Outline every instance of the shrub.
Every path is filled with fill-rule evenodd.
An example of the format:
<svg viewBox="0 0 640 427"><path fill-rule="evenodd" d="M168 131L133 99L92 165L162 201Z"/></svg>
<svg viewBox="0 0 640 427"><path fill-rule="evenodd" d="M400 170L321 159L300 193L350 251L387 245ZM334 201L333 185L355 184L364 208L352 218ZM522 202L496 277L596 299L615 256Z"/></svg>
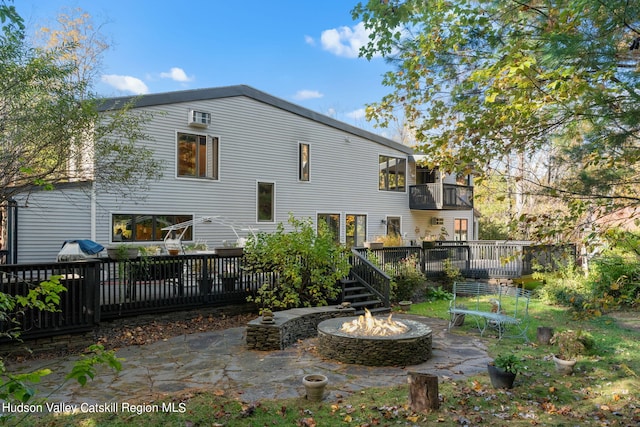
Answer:
<svg viewBox="0 0 640 427"><path fill-rule="evenodd" d="M329 301L337 298L341 290L338 281L347 276L350 268L346 249L335 242L333 236L324 222L319 222L317 234L310 219L296 219L291 215L288 222L294 230L287 232L281 222L274 233L260 233L250 238L244 250L245 269L249 271L273 273L274 283L266 283L259 288L256 295L248 298L263 308L280 308L284 309L293 307L327 305Z"/></svg>
<svg viewBox="0 0 640 427"><path fill-rule="evenodd" d="M413 254L408 257L400 260L397 270L391 274L394 283L392 295L392 301L396 302L406 300L411 300L418 289L426 284L426 278L421 270L419 260L417 254Z"/></svg>
<svg viewBox="0 0 640 427"><path fill-rule="evenodd" d="M636 307L640 305L640 264L635 256L623 255L615 253L611 253L594 260L593 265L593 273L589 276L588 285L591 289L596 301L605 309L613 307L623 306Z"/></svg>

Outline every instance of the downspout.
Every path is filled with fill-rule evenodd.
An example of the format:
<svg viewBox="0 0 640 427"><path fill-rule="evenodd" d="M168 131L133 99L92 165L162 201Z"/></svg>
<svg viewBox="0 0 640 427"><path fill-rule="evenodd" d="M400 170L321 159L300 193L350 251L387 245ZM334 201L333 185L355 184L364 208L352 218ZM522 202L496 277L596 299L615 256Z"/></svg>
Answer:
<svg viewBox="0 0 640 427"><path fill-rule="evenodd" d="M12 198L8 200L7 219L7 244L8 242L7 264L17 264L18 260L18 205L15 199Z"/></svg>
<svg viewBox="0 0 640 427"><path fill-rule="evenodd" d="M96 241L96 220L97 204L96 200L95 181L92 181L92 184L90 196L90 233L92 241Z"/></svg>

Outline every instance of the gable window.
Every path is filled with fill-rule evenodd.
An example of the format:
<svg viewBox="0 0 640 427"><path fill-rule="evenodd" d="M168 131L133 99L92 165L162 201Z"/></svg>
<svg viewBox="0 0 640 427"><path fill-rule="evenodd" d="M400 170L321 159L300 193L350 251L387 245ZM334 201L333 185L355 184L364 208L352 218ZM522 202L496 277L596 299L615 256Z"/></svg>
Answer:
<svg viewBox="0 0 640 427"><path fill-rule="evenodd" d="M328 229L332 234L334 239L334 242L339 243L340 239L340 214L333 213L318 213L317 216L317 223L323 222L327 225Z"/></svg>
<svg viewBox="0 0 640 427"><path fill-rule="evenodd" d="M275 222L275 183L271 182L257 182L257 222Z"/></svg>
<svg viewBox="0 0 640 427"><path fill-rule="evenodd" d="M177 133L177 175L180 177L218 179L218 169L219 157L218 153L219 147L219 138L210 136L184 133Z"/></svg>
<svg viewBox="0 0 640 427"><path fill-rule="evenodd" d="M464 241L468 240L468 220L464 219L456 218L454 221L454 240L459 241Z"/></svg>
<svg viewBox="0 0 640 427"><path fill-rule="evenodd" d="M309 144L303 143L299 143L299 181L309 181L310 175L310 167L309 163L310 161L310 149Z"/></svg>
<svg viewBox="0 0 640 427"><path fill-rule="evenodd" d="M406 184L406 158L395 157L380 155L379 158L379 190L386 191L393 191L404 192Z"/></svg>
<svg viewBox="0 0 640 427"><path fill-rule="evenodd" d="M112 214L112 242L124 242L128 241L135 242L156 242L163 241L166 232L161 229L182 222L193 220L193 216L189 215L174 215L122 213L122 214ZM192 230L190 227L182 238L185 240L192 240Z"/></svg>

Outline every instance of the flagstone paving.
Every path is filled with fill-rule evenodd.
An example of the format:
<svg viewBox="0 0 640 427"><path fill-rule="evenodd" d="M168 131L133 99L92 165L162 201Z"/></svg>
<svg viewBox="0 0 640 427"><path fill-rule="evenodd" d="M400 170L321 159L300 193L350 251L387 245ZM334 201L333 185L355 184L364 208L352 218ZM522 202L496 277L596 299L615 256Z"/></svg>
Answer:
<svg viewBox="0 0 640 427"><path fill-rule="evenodd" d="M265 399L304 397L302 378L305 374L318 373L329 377L326 400L335 399L371 387L406 384L408 371L428 373L438 376L440 380L456 379L486 371L486 365L489 360L483 340L447 332L447 321L408 315L393 315L397 319L408 318L426 323L433 330L433 357L422 364L406 367L372 367L343 364L320 358L315 351L315 338L302 341L287 350L261 351L247 350L245 342L245 326L222 330L179 336L150 344L127 347L117 351L117 356L124 358L122 371L115 373L107 368L101 368L94 380L81 387L75 382L59 387L76 358L66 357L13 364L9 369L13 372L23 372L30 369L49 368L54 372L37 385L38 397L47 397L50 402L101 404L111 402L150 402L165 394L191 390L218 390L249 403Z"/></svg>

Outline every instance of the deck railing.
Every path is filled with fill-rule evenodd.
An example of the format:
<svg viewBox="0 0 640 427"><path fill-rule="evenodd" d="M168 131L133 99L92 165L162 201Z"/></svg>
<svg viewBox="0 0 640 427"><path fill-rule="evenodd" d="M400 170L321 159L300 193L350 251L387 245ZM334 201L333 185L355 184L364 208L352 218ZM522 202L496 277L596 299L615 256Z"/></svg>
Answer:
<svg viewBox="0 0 640 427"><path fill-rule="evenodd" d="M0 333L15 327L21 330L22 337L28 338L91 330L99 321L134 315L208 306L244 303L270 276L266 273L251 273L244 270L242 256L219 256L215 254L189 254L177 256L151 256L119 261L103 258L88 261L42 264L0 265L0 291L12 295L26 295L29 289L54 275L63 275L61 282L67 289L62 295L59 311L53 313L30 310L16 314L19 324L0 323Z"/></svg>
<svg viewBox="0 0 640 427"><path fill-rule="evenodd" d="M405 258L416 252L421 253L420 258L423 271L427 277L440 277L446 275L446 267L458 268L463 276L471 278L512 278L530 274L538 268L554 270L563 265L570 259L575 260L576 254L575 245L570 244L562 245L536 245L529 242L481 241L462 242L447 241L440 241L432 243L431 247L419 248L414 246L376 249L371 251L384 267L386 271L393 269L396 264L395 260Z"/></svg>
<svg viewBox="0 0 640 427"><path fill-rule="evenodd" d="M473 187L461 185L436 183L422 184L409 186L409 193L410 209L425 210L445 210L468 209L473 208Z"/></svg>
<svg viewBox="0 0 640 427"><path fill-rule="evenodd" d="M0 265L0 291L12 295L26 295L29 289L54 275L62 276L61 282L67 289L61 296L59 312L47 312L31 309L14 313L17 324L0 320L0 334L17 327L25 338L89 331L100 321L146 313L154 313L207 306L219 306L243 303L265 283L274 283L274 274L250 272L243 267L243 256L220 256L216 254L188 254L176 256L152 256L120 261L103 258L76 262ZM465 277L515 277L533 272L535 264L553 269L575 255L575 247L571 245L542 246L521 242L437 242L433 248L411 246L367 250L363 248L354 249L352 259L352 274L367 284L388 306L389 290L389 276L383 271L392 271L399 266L401 259L417 256L427 277L443 276L448 265L458 268ZM371 252L382 269L371 265L366 258Z"/></svg>
<svg viewBox="0 0 640 427"><path fill-rule="evenodd" d="M376 295L379 300L382 301L382 305L386 307L390 307L390 287L391 281L390 277L366 257L366 251L354 248L352 252L351 262L352 266L350 275Z"/></svg>

